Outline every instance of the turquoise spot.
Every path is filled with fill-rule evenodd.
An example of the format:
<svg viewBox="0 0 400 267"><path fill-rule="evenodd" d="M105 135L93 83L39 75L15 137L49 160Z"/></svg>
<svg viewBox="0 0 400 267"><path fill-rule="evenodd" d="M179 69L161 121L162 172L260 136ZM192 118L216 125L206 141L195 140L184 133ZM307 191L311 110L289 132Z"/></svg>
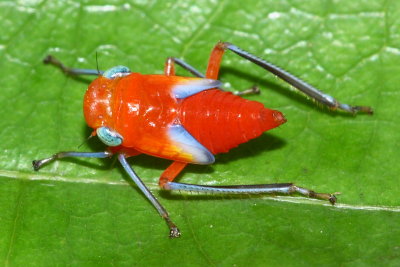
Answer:
<svg viewBox="0 0 400 267"><path fill-rule="evenodd" d="M103 74L103 76L109 79L114 79L118 77L123 77L129 75L131 72L129 68L125 66L116 66L106 70Z"/></svg>
<svg viewBox="0 0 400 267"><path fill-rule="evenodd" d="M122 144L123 139L121 135L117 132L107 127L101 127L96 130L97 135L102 142L108 146L118 146Z"/></svg>

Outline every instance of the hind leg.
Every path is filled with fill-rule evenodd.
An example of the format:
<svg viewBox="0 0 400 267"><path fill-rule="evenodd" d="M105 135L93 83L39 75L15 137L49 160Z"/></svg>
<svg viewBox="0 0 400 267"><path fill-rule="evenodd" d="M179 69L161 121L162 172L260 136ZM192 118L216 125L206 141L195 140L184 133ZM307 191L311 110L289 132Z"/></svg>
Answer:
<svg viewBox="0 0 400 267"><path fill-rule="evenodd" d="M182 162L174 161L161 175L159 179L159 186L162 188L166 189L165 187L168 182L172 182L180 173L186 166L188 164Z"/></svg>
<svg viewBox="0 0 400 267"><path fill-rule="evenodd" d="M211 53L206 74L206 78L214 79L218 79L219 71L223 56L226 50L230 50L240 56L261 67L277 76L308 96L318 102L333 110L340 109L347 112L355 114L358 112L372 114L373 112L372 108L367 106L352 106L347 104L341 103L331 96L326 94L281 68L254 55L228 42L218 42Z"/></svg>
<svg viewBox="0 0 400 267"><path fill-rule="evenodd" d="M239 185L217 186L209 186L172 182L186 166L188 164L186 163L174 161L162 174L159 180L160 187L166 190L191 191L192 192L217 193L222 194L274 194L278 193L283 194L289 194L298 193L313 198L327 200L333 205L336 203L336 197L334 194L320 193L305 188L299 187L291 183L264 184L252 185Z"/></svg>

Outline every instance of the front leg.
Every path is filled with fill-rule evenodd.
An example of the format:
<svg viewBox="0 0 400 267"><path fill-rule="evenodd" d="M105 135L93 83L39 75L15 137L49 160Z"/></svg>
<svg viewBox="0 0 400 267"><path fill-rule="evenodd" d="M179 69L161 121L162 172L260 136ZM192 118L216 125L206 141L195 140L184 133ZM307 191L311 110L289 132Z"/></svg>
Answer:
<svg viewBox="0 0 400 267"><path fill-rule="evenodd" d="M95 158L106 158L110 157L114 154L112 153L107 151L101 152L85 152L70 151L66 152L59 152L47 158L42 159L38 160L33 160L32 163L34 170L37 171L44 165L54 161L58 159L70 157L74 157Z"/></svg>
<svg viewBox="0 0 400 267"><path fill-rule="evenodd" d="M52 55L48 55L43 61L43 63L53 65L60 69L67 75L77 76L82 75L94 75L99 76L103 74L105 72L97 69L85 69L73 68L65 66L63 63L53 56ZM96 57L97 59L97 54Z"/></svg>

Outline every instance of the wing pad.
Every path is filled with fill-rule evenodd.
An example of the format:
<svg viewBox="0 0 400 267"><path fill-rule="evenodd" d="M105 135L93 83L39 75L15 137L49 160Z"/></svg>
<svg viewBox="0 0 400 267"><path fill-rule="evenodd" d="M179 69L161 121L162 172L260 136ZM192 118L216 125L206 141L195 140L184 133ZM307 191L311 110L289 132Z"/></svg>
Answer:
<svg viewBox="0 0 400 267"><path fill-rule="evenodd" d="M222 82L218 80L209 79L201 78L189 78L191 79L186 79L182 80L172 88L172 93L175 98L182 99L198 93L202 91L222 86Z"/></svg>
<svg viewBox="0 0 400 267"><path fill-rule="evenodd" d="M176 124L170 126L168 133L170 140L182 151L179 153L188 154L192 156L192 163L199 164L212 164L215 160L214 155L205 147L201 144L181 125Z"/></svg>

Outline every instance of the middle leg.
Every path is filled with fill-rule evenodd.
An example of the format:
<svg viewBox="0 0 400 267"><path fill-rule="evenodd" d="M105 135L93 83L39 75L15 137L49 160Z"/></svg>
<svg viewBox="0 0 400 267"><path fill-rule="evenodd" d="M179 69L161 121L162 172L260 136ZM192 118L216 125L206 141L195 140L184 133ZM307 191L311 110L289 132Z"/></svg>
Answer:
<svg viewBox="0 0 400 267"><path fill-rule="evenodd" d="M204 74L199 71L194 67L188 63L183 60L174 57L170 57L166 59L164 70L164 74L168 76L174 76L176 72L175 69L175 63L191 73L195 76L200 78L204 78L205 76ZM259 94L260 92L259 87L255 85L250 88L241 91L237 91L231 92L234 94L240 96Z"/></svg>
<svg viewBox="0 0 400 267"><path fill-rule="evenodd" d="M164 71L165 75L170 76L175 75L175 63L191 73L195 76L200 78L204 78L206 76L203 74L195 68L186 62L180 59L173 57L168 57L166 61Z"/></svg>

